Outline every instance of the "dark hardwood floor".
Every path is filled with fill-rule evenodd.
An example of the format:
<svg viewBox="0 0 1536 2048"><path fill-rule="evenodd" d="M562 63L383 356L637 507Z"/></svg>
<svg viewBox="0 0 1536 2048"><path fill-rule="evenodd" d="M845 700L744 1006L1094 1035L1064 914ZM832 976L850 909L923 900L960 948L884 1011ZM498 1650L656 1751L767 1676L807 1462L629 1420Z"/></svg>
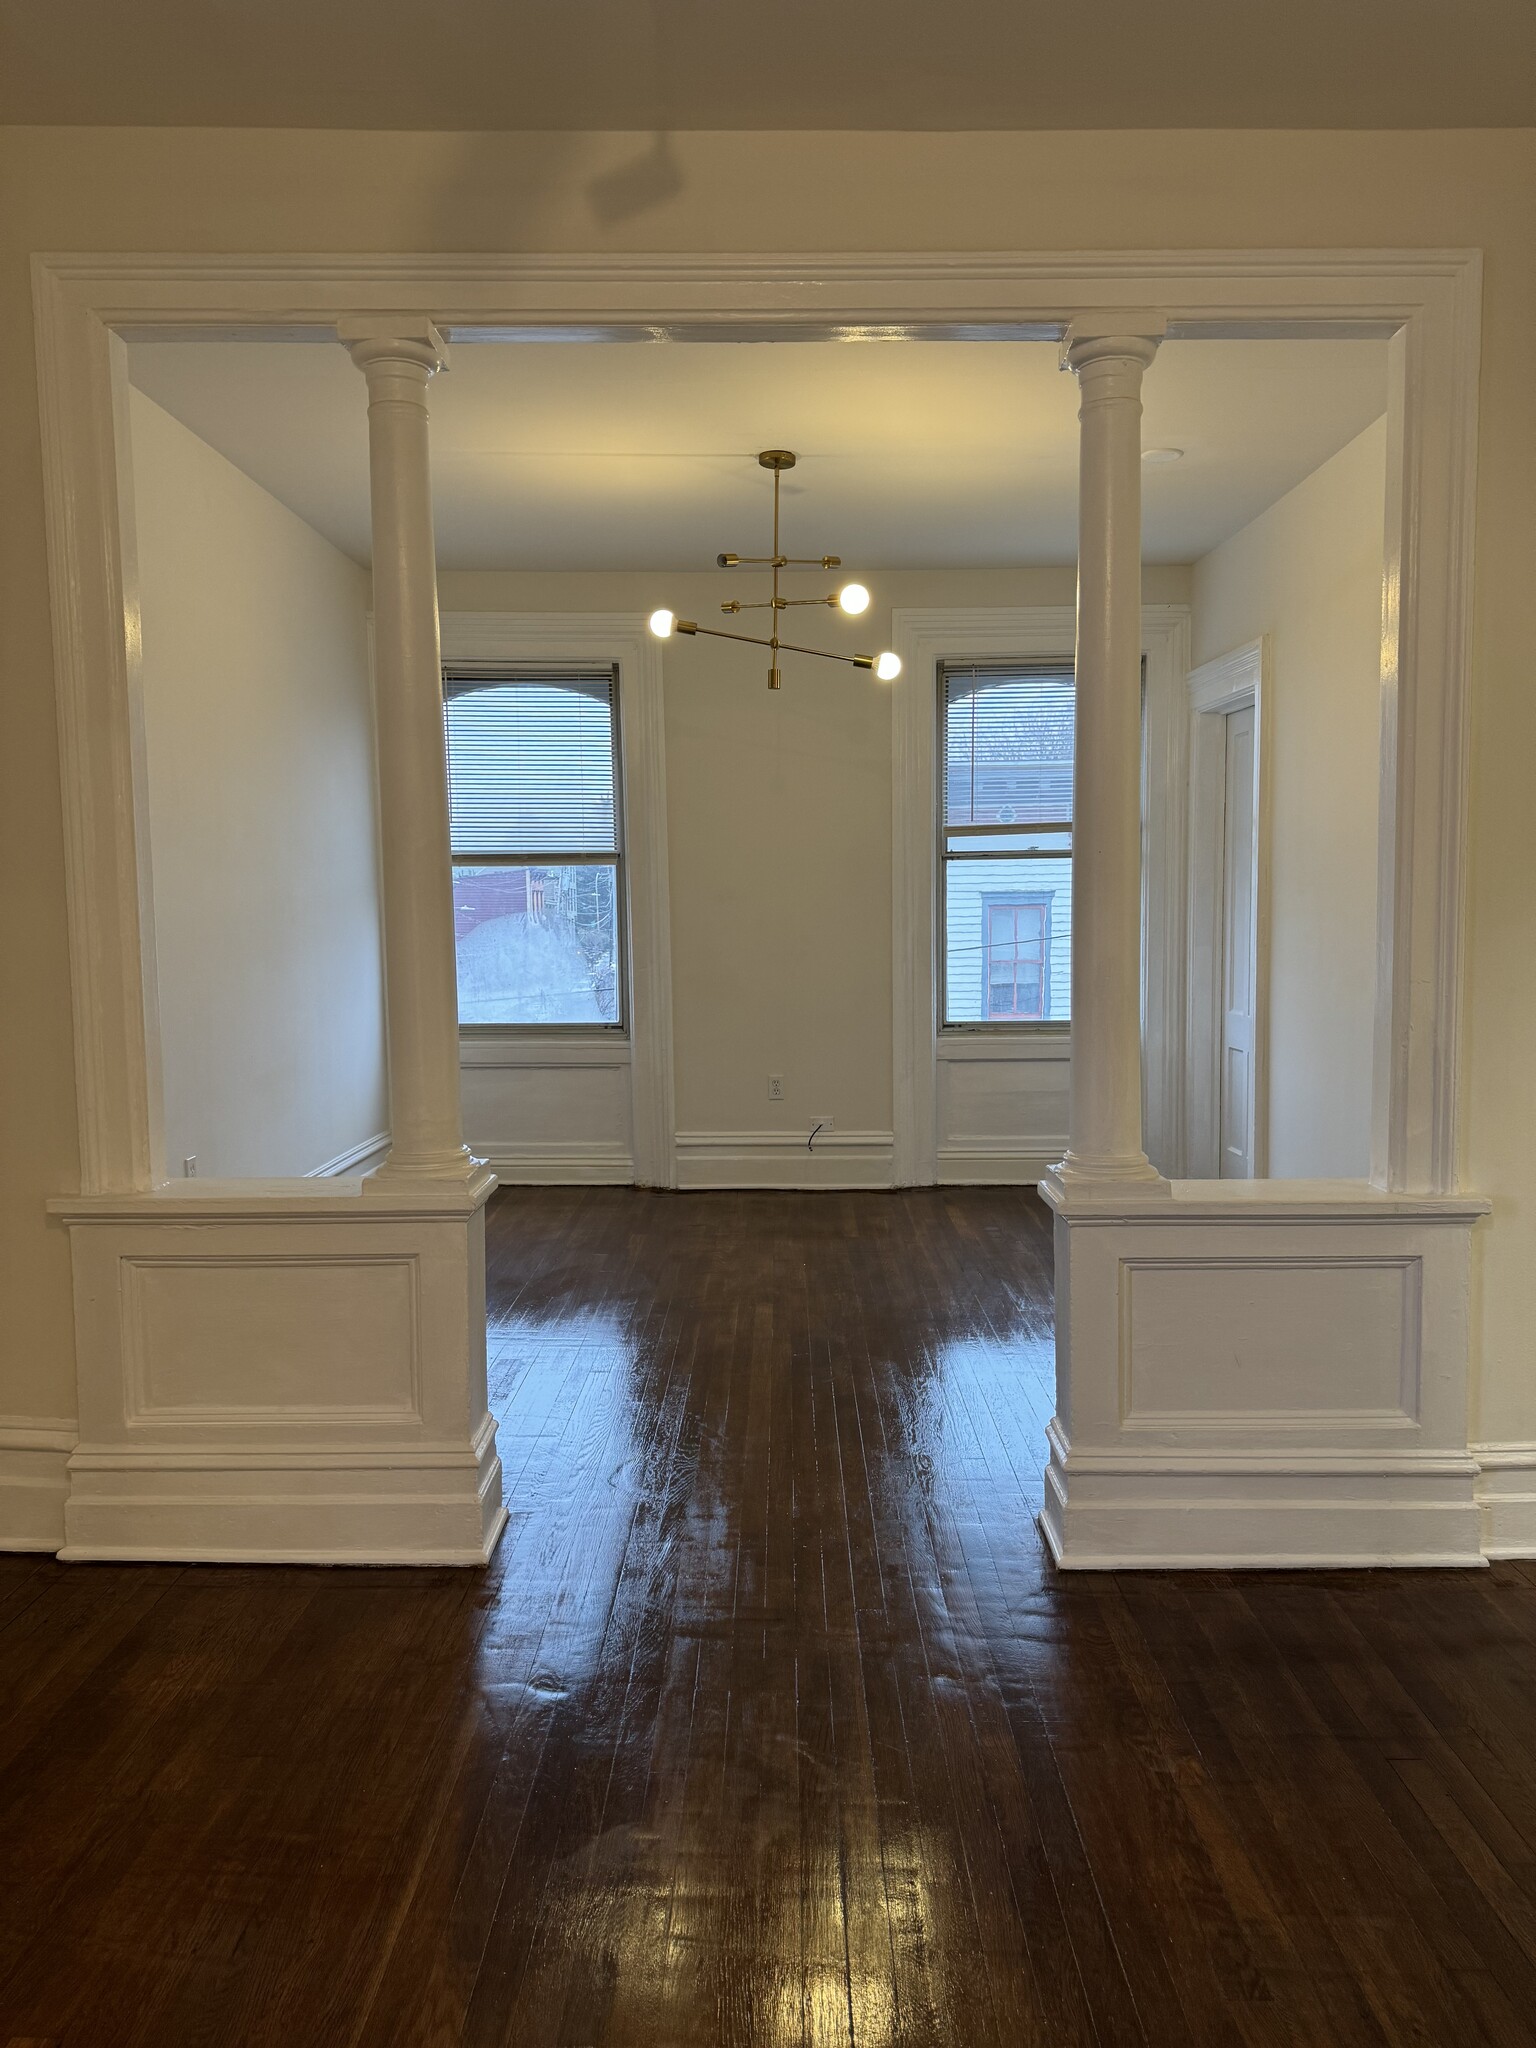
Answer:
<svg viewBox="0 0 1536 2048"><path fill-rule="evenodd" d="M1033 1529L1051 1378L1047 1218L1023 1192L674 1196L595 1190L501 1193L491 1211L491 1354L512 1523L488 1572L89 1567L0 1558L0 2044L425 2048L425 2044L843 2045L1536 2043L1536 1573L1055 1576Z"/></svg>

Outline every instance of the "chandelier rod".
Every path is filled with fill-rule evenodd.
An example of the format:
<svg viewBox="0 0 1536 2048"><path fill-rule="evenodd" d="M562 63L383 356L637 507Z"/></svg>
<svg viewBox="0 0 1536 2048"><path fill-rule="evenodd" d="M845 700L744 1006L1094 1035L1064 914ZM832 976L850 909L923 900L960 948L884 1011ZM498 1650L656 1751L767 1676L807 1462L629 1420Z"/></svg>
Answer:
<svg viewBox="0 0 1536 2048"><path fill-rule="evenodd" d="M776 635L772 639L701 626L695 622L678 618L673 629L679 634L715 637L778 650L796 652L850 664L867 670L874 669L875 656L850 655L781 641Z"/></svg>

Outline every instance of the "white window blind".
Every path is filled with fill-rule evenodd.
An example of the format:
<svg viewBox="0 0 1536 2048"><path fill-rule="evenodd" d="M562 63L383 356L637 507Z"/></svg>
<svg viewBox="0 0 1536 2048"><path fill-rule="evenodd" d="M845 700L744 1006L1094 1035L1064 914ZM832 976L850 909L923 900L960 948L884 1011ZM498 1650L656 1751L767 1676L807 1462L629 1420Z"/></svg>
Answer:
<svg viewBox="0 0 1536 2048"><path fill-rule="evenodd" d="M942 663L939 674L942 757L939 834L941 961L940 1020L947 1027L1063 1024L1070 1019L1071 870L1075 691L1071 662Z"/></svg>
<svg viewBox="0 0 1536 2048"><path fill-rule="evenodd" d="M603 668L586 671L447 671L444 682L460 1021L477 1025L623 1025L625 919L615 671Z"/></svg>
<svg viewBox="0 0 1536 2048"><path fill-rule="evenodd" d="M986 824L1071 825L1075 695L1071 666L982 666L968 664L943 667L945 742L945 824L971 826Z"/></svg>
<svg viewBox="0 0 1536 2048"><path fill-rule="evenodd" d="M455 854L562 853L617 852L615 678L610 670L586 674L482 676L449 673L445 686L452 846Z"/></svg>

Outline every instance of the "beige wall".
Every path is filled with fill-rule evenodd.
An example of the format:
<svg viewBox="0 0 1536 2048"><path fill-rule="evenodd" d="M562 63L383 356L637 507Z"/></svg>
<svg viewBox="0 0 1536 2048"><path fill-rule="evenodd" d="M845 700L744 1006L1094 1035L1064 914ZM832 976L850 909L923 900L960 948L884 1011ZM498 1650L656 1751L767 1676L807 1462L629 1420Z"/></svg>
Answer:
<svg viewBox="0 0 1536 2048"><path fill-rule="evenodd" d="M1268 1167L1273 1177L1365 1177L1369 1174L1375 981L1381 638L1386 442L1383 419L1194 566L1191 658L1197 666L1268 634L1272 666L1269 734L1271 963L1269 1012Z"/></svg>
<svg viewBox="0 0 1536 2048"><path fill-rule="evenodd" d="M677 637L664 650L664 677L677 1125L684 1133L799 1132L829 1114L840 1131L887 1133L892 1129L891 720L889 691L866 673L785 655L779 692L766 686L767 657L757 649ZM443 573L439 589L444 610L650 613L661 602L708 625L737 585L717 573L623 575ZM873 653L891 644L890 611L897 607L1071 605L1075 569L881 572L859 564L873 596L870 612L857 622L812 616L805 643ZM1190 590L1187 570L1154 567L1147 572L1147 602L1184 602ZM768 1074L784 1077L783 1101L767 1100ZM757 631L746 617L720 624Z"/></svg>
<svg viewBox="0 0 1536 2048"><path fill-rule="evenodd" d="M0 1288L6 1300L4 1412L61 1413L72 1403L67 1249L42 1202L77 1174L58 777L28 259L31 251L548 251L997 250L1480 247L1486 252L1463 1121L1464 1176L1496 1203L1482 1246L1478 1293L1485 1434L1536 1439L1536 1257L1536 1093L1530 1082L1530 1017L1536 994L1536 811L1528 790L1536 717L1528 676L1536 629L1535 383L1530 364L1536 302L1529 224L1536 206L1536 134L1521 132L872 134L675 135L677 186L659 198L636 182L630 207L613 205L626 166L644 161L650 137L11 129L0 134L0 339L10 372L0 391L0 671L6 694L6 745L0 752L0 875L4 875L0 1041L7 1049L1 1099Z"/></svg>
<svg viewBox="0 0 1536 2048"><path fill-rule="evenodd" d="M135 390L130 407L143 655L142 672L167 1170L174 1178L192 1154L200 1177L303 1175L379 1134L386 1123L366 573L170 415Z"/></svg>

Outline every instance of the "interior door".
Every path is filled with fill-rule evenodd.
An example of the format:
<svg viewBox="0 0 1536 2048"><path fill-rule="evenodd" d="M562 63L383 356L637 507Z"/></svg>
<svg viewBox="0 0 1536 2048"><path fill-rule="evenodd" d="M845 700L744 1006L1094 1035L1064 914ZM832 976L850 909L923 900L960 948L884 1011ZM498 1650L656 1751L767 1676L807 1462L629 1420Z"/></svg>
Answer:
<svg viewBox="0 0 1536 2048"><path fill-rule="evenodd" d="M1254 824L1255 711L1251 705L1225 715L1225 773L1222 886L1221 1051L1219 1177L1250 1178L1254 1175L1255 1083L1255 905Z"/></svg>

